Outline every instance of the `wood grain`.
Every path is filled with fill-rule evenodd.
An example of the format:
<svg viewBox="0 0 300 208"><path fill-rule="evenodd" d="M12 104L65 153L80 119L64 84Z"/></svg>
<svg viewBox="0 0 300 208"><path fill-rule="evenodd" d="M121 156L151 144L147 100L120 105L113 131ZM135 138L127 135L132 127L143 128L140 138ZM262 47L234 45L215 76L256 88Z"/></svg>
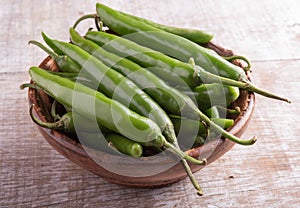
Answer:
<svg viewBox="0 0 300 208"><path fill-rule="evenodd" d="M112 1L104 0L100 1L117 9L165 23L189 27L200 27L215 33L215 41L222 45L248 57L253 61L253 78L256 84L291 99L292 105L257 96L256 107L253 118L244 136L247 139L255 133L260 140L252 147L244 147L237 145L222 158L195 174L206 194L202 197L196 196L188 179L166 187L157 189L135 189L112 184L82 169L60 155L44 140L31 121L28 115L27 91L19 91L19 85L30 80L27 71L29 66L38 64L46 55L38 49L27 45L29 39L41 40L40 30L59 39L68 40L68 29L81 14L93 12L96 1L49 1L30 0L16 1L0 0L0 17L1 21L0 34L0 99L0 207L296 207L300 207L300 153L299 137L300 131L300 99L299 95L300 83L300 28L299 3L295 0L282 1L265 0L253 2L249 0L199 1L194 0L182 1L146 1L128 0ZM92 22L86 21L79 29L83 32Z"/></svg>

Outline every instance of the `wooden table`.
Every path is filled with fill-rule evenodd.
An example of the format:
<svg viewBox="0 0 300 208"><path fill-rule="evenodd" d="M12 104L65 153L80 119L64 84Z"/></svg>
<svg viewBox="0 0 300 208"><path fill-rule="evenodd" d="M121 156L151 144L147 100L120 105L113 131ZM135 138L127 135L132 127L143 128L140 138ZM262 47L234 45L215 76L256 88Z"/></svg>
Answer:
<svg viewBox="0 0 300 208"><path fill-rule="evenodd" d="M0 0L0 18L1 22L0 37L0 85L1 89L0 118L0 207L171 207L300 207L300 147L299 143L300 127L300 98L299 94L300 84L300 5L297 0L265 0L259 1L243 0L203 1L191 0L137 1L139 0L117 1L102 0L102 2L115 8L167 24L190 27L197 27L212 31L215 35L214 41L250 58L253 64L253 78L256 84L292 100L292 105L257 96L256 108L250 126L244 135L245 139L255 134L259 139L255 145L246 147L237 145L222 158L195 174L206 194L201 197L196 196L188 179L166 187L157 189L139 189L123 187L109 183L79 167L57 153L42 137L28 115L27 91L19 91L19 85L30 80L27 71L30 66L39 64L46 55L35 47L26 45L29 39L41 40L40 34L41 30L61 40L68 40L68 29L80 15L94 12L96 1L25 0L21 1ZM93 22L87 21L80 27L82 32Z"/></svg>

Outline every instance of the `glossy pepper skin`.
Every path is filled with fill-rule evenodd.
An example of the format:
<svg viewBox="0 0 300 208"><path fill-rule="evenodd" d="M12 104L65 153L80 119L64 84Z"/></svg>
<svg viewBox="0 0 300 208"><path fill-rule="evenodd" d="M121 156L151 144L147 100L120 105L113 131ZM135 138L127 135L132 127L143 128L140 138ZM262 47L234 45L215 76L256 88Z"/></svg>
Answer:
<svg viewBox="0 0 300 208"><path fill-rule="evenodd" d="M192 41L199 44L206 44L213 38L213 34L200 30L195 29L183 28L165 25L157 23L147 19L128 14L129 13L126 13L122 12L118 11L125 16L131 17L132 18L140 22L142 22L154 27L173 34L183 37Z"/></svg>
<svg viewBox="0 0 300 208"><path fill-rule="evenodd" d="M30 115L33 121L38 125L42 127L55 130L59 130L63 132L73 136L77 136L81 144L91 147L95 149L111 152L109 148L107 148L108 143L106 142L111 142L115 149L120 152L130 156L136 157L140 157L143 153L143 149L141 144L134 141L130 140L123 136L115 133L106 128L100 124L94 125L94 122L73 112L67 112L57 121L53 123L49 123L41 121L33 115L33 106L31 106L30 111ZM99 129L100 129L102 134L99 134Z"/></svg>
<svg viewBox="0 0 300 208"><path fill-rule="evenodd" d="M178 117L179 116L170 115L170 117L174 125L175 131L180 144L188 148L194 146L202 145L206 142L206 138L209 136L207 126L204 125L204 123L197 121L189 119ZM230 119L218 118L211 118L212 121L221 127L225 129L226 129L230 127L234 124L234 120ZM195 132L195 130L196 129L199 131Z"/></svg>
<svg viewBox="0 0 300 208"><path fill-rule="evenodd" d="M105 24L113 31L120 35L129 35L125 37L145 46L164 53L176 58L186 63L192 56L194 59L196 64L202 67L209 72L239 81L240 80L248 80L243 69L234 65L215 54L193 42L190 41L185 38L161 30L143 22L138 21L135 19L124 15L98 2L96 6L97 13Z"/></svg>
<svg viewBox="0 0 300 208"><path fill-rule="evenodd" d="M184 159L199 165L207 164L205 160L198 160L186 154L179 149L168 142L162 134L161 130L157 124L150 119L142 116L132 111L120 103L107 97L103 94L79 83L76 83L67 79L48 72L38 67L32 67L28 70L32 80L35 84L60 103L64 105L65 107L70 108L75 112L84 117L97 120L96 122L115 132L119 133L127 138L140 143L144 146L163 147L177 155Z"/></svg>
<svg viewBox="0 0 300 208"><path fill-rule="evenodd" d="M143 149L142 145L133 141L129 140L122 136L117 134L113 134L113 133L105 136L105 139L113 145L118 151L127 155L135 157L139 157L142 156L143 150Z"/></svg>
<svg viewBox="0 0 300 208"><path fill-rule="evenodd" d="M253 138L249 140L242 140L227 132L223 129L210 120L207 116L200 111L196 105L192 103L191 105L187 105L187 106L190 110L190 112L194 112L190 115L192 115L191 119L199 120L200 117L200 120L205 122L209 126L213 128L214 130L215 131L221 134L225 137L237 143L245 145L250 145L256 142L256 138Z"/></svg>
<svg viewBox="0 0 300 208"><path fill-rule="evenodd" d="M228 106L239 97L239 89L235 87L229 86L225 86L217 83L213 83L211 84L203 84L193 89L193 91L183 91L183 93L189 96L193 99L195 99L200 109L203 110L215 105L218 105L226 107Z"/></svg>
<svg viewBox="0 0 300 208"><path fill-rule="evenodd" d="M109 67L111 67L128 78L130 79L154 99L167 113L176 115L180 115L188 117L192 117L195 112L190 110L192 109L187 107L193 104L191 99L178 90L168 85L162 80L152 73L139 65L133 62L128 59L118 56L105 50L92 41L82 38L74 29L70 29L70 33L72 42L88 52L100 60Z"/></svg>
<svg viewBox="0 0 300 208"><path fill-rule="evenodd" d="M190 65L169 57L159 52L146 47L144 47L133 42L115 35L106 33L104 32L90 31L86 33L85 38L86 38L96 43L103 48L109 52L117 54L118 56L125 57L142 66L146 68L153 73L162 79L163 79L172 85L187 85L191 87L197 86L202 82L198 76L195 76L195 69Z"/></svg>
<svg viewBox="0 0 300 208"><path fill-rule="evenodd" d="M98 150L103 151L110 154L119 154L121 153L129 156L136 157L141 157L143 153L143 146L139 143L135 141L133 141L119 134L112 132L102 135L96 132L80 132L80 143L86 146Z"/></svg>
<svg viewBox="0 0 300 208"><path fill-rule="evenodd" d="M96 8L97 12L101 19L111 30L120 35L126 35L126 38L145 46L164 53L170 56L178 59L184 62L188 62L192 57L196 65L213 74L232 80L233 81L226 80L227 84L260 94L267 97L284 101L290 103L288 99L279 96L259 88L249 81L246 74L243 69L227 61L226 60L210 50L203 47L185 38L163 31L145 23L136 20L128 16L126 16L104 5L97 3ZM219 79L219 82L226 83L220 80ZM196 79L193 83L197 83ZM201 76L202 80L205 77ZM197 72L195 72L197 76Z"/></svg>
<svg viewBox="0 0 300 208"><path fill-rule="evenodd" d="M196 105L192 105L194 103L190 103L192 104L186 106L191 110L189 111L194 113L190 114L194 117L191 119L201 120L205 122L210 126L214 128L215 131L221 134L225 137L240 144L249 145L253 144L256 140L256 138L253 138L249 140L241 140L233 135L231 134L230 134L220 127L214 123L204 114L200 111ZM69 55L74 55L72 54L74 50L72 49L76 49L76 46L72 46L70 43L68 47L71 47L70 54L66 54ZM83 59L83 62L84 64L87 59L86 59L87 58ZM68 43L63 43L63 45L67 46ZM58 41L54 41L55 43L59 43ZM89 63L89 67L91 68L91 66ZM75 60L77 58L74 58L74 62ZM93 59L92 57L89 59ZM64 48L63 46L62 49ZM77 63L79 64L78 61ZM102 76L101 78L103 78Z"/></svg>
<svg viewBox="0 0 300 208"><path fill-rule="evenodd" d="M98 89L102 92L107 96L120 102L124 105L128 106L132 110L144 116L148 117L157 123L162 130L167 139L172 142L176 138L173 126L171 121L167 115L157 103L136 85L130 80L125 77L121 74L116 71L111 69L105 65L98 59L92 55L88 53L79 47L75 45L55 40L51 40L51 43L69 57L82 68L80 75L86 77L91 78L95 83L99 84Z"/></svg>
<svg viewBox="0 0 300 208"><path fill-rule="evenodd" d="M86 33L85 38L90 40L96 43L103 48L108 51L116 54L121 57L125 57L138 64L142 66L156 75L170 84L177 87L177 86L194 88L204 83L220 83L231 86L235 86L244 89L248 87L248 84L236 81L230 79L215 75L206 71L200 67L189 63L185 63L177 60L159 52L146 47L142 46L124 38L111 34L103 32L90 31Z"/></svg>
<svg viewBox="0 0 300 208"><path fill-rule="evenodd" d="M50 73L38 67L32 67L28 70L32 80L48 94L60 103L68 107L73 109L73 111L84 117L91 118L95 118L97 122L101 124L107 128L119 133L135 141L147 142L150 145L155 145L162 146L164 143L164 137L162 136L160 128L150 119L141 116L125 107L125 106L118 102L110 99L103 94L85 86L80 84ZM82 101L80 102L74 102L75 96Z"/></svg>

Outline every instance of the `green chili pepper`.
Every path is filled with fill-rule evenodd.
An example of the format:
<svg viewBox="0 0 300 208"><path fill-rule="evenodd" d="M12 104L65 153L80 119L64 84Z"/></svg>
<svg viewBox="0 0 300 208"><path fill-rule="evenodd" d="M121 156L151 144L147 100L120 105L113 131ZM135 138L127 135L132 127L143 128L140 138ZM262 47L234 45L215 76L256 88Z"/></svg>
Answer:
<svg viewBox="0 0 300 208"><path fill-rule="evenodd" d="M146 19L132 15L123 12L119 12L125 16L131 17L132 18L140 22L141 22L145 23L154 27L165 31L170 33L175 34L188 39L196 43L201 44L205 44L209 42L213 37L213 34L200 30L195 29L183 28L176 27L164 25L162 24L156 23L147 19Z"/></svg>
<svg viewBox="0 0 300 208"><path fill-rule="evenodd" d="M71 135L76 135L76 133L81 134L80 138L80 142L84 142L81 144L87 145L96 149L104 149L105 142L98 141L104 138L99 137L99 133L92 133L97 131L97 129L93 128L94 124L93 122L79 115L75 114L77 118L76 117L76 122L80 121L80 133L75 130L74 121L74 112L68 112L63 115L60 120L54 123L47 123L40 120L34 116L33 111L33 104L30 109L30 115L33 121L40 126L46 128L50 129L59 130ZM128 139L120 135L113 133L105 127L100 125L101 132L104 134L104 137L107 141L112 143L116 150L127 155L135 157L141 157L143 150L142 145L134 141ZM98 147L100 143L102 147ZM84 136L84 138L81 137Z"/></svg>
<svg viewBox="0 0 300 208"><path fill-rule="evenodd" d="M253 91L267 97L278 99L276 95L271 94L254 86L251 84L237 81L212 74L203 70L203 69L198 66L194 66L193 64L184 63L173 58L167 56L161 53L137 44L129 40L110 34L102 32L88 31L85 37L101 46L106 50L110 52L114 53L122 57L126 57L131 60L146 68L161 78L173 85L178 86L182 86L183 82L192 88L198 86L202 83L221 83L225 85L237 87L244 90Z"/></svg>
<svg viewBox="0 0 300 208"><path fill-rule="evenodd" d="M166 25L160 24L152 21L148 19L143 18L119 11L117 11L126 16L130 17L140 22L142 22L152 26L170 33L175 34L188 39L196 43L201 44L206 44L213 38L213 34L209 33L208 32L196 29L184 28L177 27ZM74 24L73 28L75 29L79 23L83 20L91 18L95 19L100 19L98 15L96 14L87 14L89 15L84 15L77 20ZM98 25L98 21L96 21L96 27L97 27L99 31L100 29Z"/></svg>
<svg viewBox="0 0 300 208"><path fill-rule="evenodd" d="M131 39L136 42L147 47L149 47L167 54L171 56L179 59L184 62L188 61L190 57L194 58L196 63L211 72L222 76L236 80L247 80L247 77L242 69L233 65L231 70L227 71L228 62L222 59L222 61L217 61L219 57L217 57L215 53L208 53L209 50L202 50L202 47L186 39L176 35L169 33L163 31L150 25L143 22L137 20L129 16L126 16L115 10L109 7L99 3L97 3L96 7L97 13L101 19L109 28L115 32L120 35L126 35L134 33L137 33L131 36L126 36L126 38Z"/></svg>
<svg viewBox="0 0 300 208"><path fill-rule="evenodd" d="M111 133L105 136L105 139L113 145L118 151L127 155L135 157L139 157L141 156L143 152L143 148L142 145L131 140L126 139L126 138L120 135Z"/></svg>
<svg viewBox="0 0 300 208"><path fill-rule="evenodd" d="M29 44L33 44L37 46L47 53L57 64L60 70L64 72L78 73L80 70L79 66L75 63L68 57L64 55L59 55L49 49L41 43L37 41L33 40L29 41Z"/></svg>
<svg viewBox="0 0 300 208"><path fill-rule="evenodd" d="M30 108L30 115L32 120L37 124L42 127L50 129L62 131L68 134L70 134L74 135L75 131L75 129L73 121L72 112L68 112L62 116L59 120L53 123L44 122L35 117L33 113L33 106L34 106L33 104ZM83 124L86 124L84 121ZM88 126L90 125L88 124L87 124Z"/></svg>
<svg viewBox="0 0 300 208"><path fill-rule="evenodd" d="M110 79L115 81L118 85L114 86L108 90L112 91L106 94L113 96L109 93L113 92L114 98L118 100L118 93L115 89L121 88L124 91L120 91L119 96L123 99L119 99L119 101L127 103L132 100L138 102L131 108L145 116L149 116L161 126L163 132L166 137L170 141L174 143L175 147L179 147L177 143L173 125L170 119L165 113L156 103L151 106L151 102L152 102L144 92L138 88L134 88L134 84L117 72L110 70L105 73L105 77L103 77L100 84L100 89L102 85L104 89L107 89L110 82L105 82L106 79ZM56 41L53 40L53 44L67 55L77 63L84 68L87 64L89 67L88 71L93 67L100 69L103 68L109 68L103 66L102 62L98 61L91 55L89 55L78 47L73 45ZM92 47L92 44L85 43L81 46ZM127 92L131 92L134 96L124 96ZM73 38L76 35L74 30L71 29L71 33L73 32ZM126 86L119 86L126 81L127 80ZM94 77L96 75L93 73L89 73ZM186 165L188 164L182 160L183 164ZM74 55L74 51L76 51L79 53ZM116 81L119 74L119 81ZM157 80L156 83L160 83L160 80ZM145 82L146 78L143 78L144 83ZM152 85L149 88L156 87ZM83 58L79 56L87 56ZM188 167L184 167L187 171ZM195 183L194 179L190 179L194 182ZM99 49L99 47L96 48Z"/></svg>
<svg viewBox="0 0 300 208"><path fill-rule="evenodd" d="M139 88L131 81L119 73L114 70L112 70L105 65L98 59L88 53L77 46L69 43L62 42L55 40L51 40L53 45L62 51L81 67L84 69L84 74L93 80L97 82L100 80L98 89L102 92L109 97L117 100L136 112L140 113L141 115L149 117L153 120L158 124L169 141L173 142L176 137L174 131L172 123L166 114L157 103Z"/></svg>
<svg viewBox="0 0 300 208"><path fill-rule="evenodd" d="M172 85L187 85L191 87L197 87L200 83L209 81L213 78L210 74L198 67L196 68L189 64L171 58L161 53L145 47L139 45L133 42L123 38L118 37L118 36L102 32L90 31L86 33L85 37L90 40L96 43L103 48L108 51L117 54L118 56L125 57L142 66L146 68L159 77L165 80ZM219 82L222 80L222 77L218 77L218 79L211 80Z"/></svg>
<svg viewBox="0 0 300 208"><path fill-rule="evenodd" d="M187 97L181 95L177 93L177 95L176 93L178 99L181 98L182 102L177 104L181 110L186 108L187 110L186 111L192 112L191 117L198 118L200 118L198 116L206 122L215 127L219 130L217 131L222 131L223 129L222 130L212 123L204 114L200 112L196 106L191 102L186 102L190 100L186 98ZM70 33L71 31L71 37L74 38L74 42L80 45L80 47L83 47L91 53L97 56L102 59L104 58L106 60L110 58L108 56L111 54L102 55L104 54L103 50L87 41L83 41L78 34L76 36L75 30L71 28ZM121 64L122 68L123 66L123 71L127 69L126 75L132 73L130 70L128 71L127 67L132 66L128 64L131 62L126 62L125 66ZM117 57L116 56L115 61L115 62L110 61L109 64L117 63L120 64L120 62L125 60L127 59L121 59ZM136 82L141 78L133 78ZM170 103L166 105L171 105L174 103ZM163 106L167 109L169 107L167 106ZM166 90L171 89L169 88L165 88ZM161 99L160 97L155 100L157 100ZM115 67L118 64L114 64ZM151 87L154 84L150 84ZM171 94L174 91L170 91ZM147 82L145 81L143 80L143 82ZM174 95L171 96L175 96L175 93ZM177 114L175 115L178 115L178 111ZM157 87L159 86L154 86Z"/></svg>
<svg viewBox="0 0 300 208"><path fill-rule="evenodd" d="M192 146L203 145L205 141L205 139L208 135L208 130L206 125L202 122L197 121L190 119L184 118L174 115L169 115L173 123L175 130L177 136L180 144L182 144L186 147L190 147L191 143L191 138L194 138L194 142ZM215 117L217 118L211 118L212 121L221 127L225 129L229 128L230 127L234 124L234 120L233 119L229 119L219 118ZM194 129L198 129L198 131L195 135L194 130Z"/></svg>
<svg viewBox="0 0 300 208"><path fill-rule="evenodd" d="M100 129L101 129L101 132L105 133L112 132L102 125L97 125L97 127L95 127L94 122L78 114L71 111L70 112L66 112L62 117L55 115L54 118L58 118L58 121L52 123L46 122L44 122L35 117L33 113L33 104L30 108L30 115L32 120L37 124L42 127L55 130L59 130L69 134L75 135L76 133L75 127L74 120L76 120L76 126L80 126L80 131L90 132L94 132ZM51 114L53 117L53 112Z"/></svg>
<svg viewBox="0 0 300 208"><path fill-rule="evenodd" d="M213 118L220 118L220 116L218 108L215 106L213 106L205 110L205 113L208 117Z"/></svg>
<svg viewBox="0 0 300 208"><path fill-rule="evenodd" d="M141 116L130 110L118 102L110 99L101 93L78 83L75 83L69 80L47 72L37 67L31 67L29 71L31 78L36 84L38 86L59 102L66 106L72 107L74 111L83 116L89 118L96 118L97 121L106 127L125 136L130 139L141 142L145 145L157 147L164 147L168 150L181 157L185 169L195 188L197 188L199 194L201 194L202 190L196 181L185 159L196 164L206 164L206 161L200 161L185 154L179 149L171 144L165 139L156 123L149 119ZM80 96L80 102L74 102L74 96ZM94 111L90 107L92 103L94 107Z"/></svg>
<svg viewBox="0 0 300 208"><path fill-rule="evenodd" d="M138 142L142 138L150 143L157 143L157 145L163 145L164 141L164 137L159 133L161 132L158 126L151 120L141 116L129 110L118 102L108 98L101 93L93 90L78 83L73 82L65 78L59 77L37 67L31 67L29 71L31 78L36 84L38 86L59 102L68 107L72 107L73 111L84 117L90 118L94 118L94 112L96 115L96 120L98 121L106 127ZM73 96L79 96L83 98L80 103L73 102ZM117 118L112 117L118 115L120 116L119 124L114 122ZM89 108L93 102L98 107L94 109Z"/></svg>
<svg viewBox="0 0 300 208"><path fill-rule="evenodd" d="M198 120L199 118L203 121L207 123L207 125L214 129L217 132L221 134L225 137L237 143L245 145L249 145L253 144L256 140L256 138L253 138L249 140L242 140L227 132L223 129L215 124L204 114L200 111L199 110L196 105L187 105L183 106L186 107L189 112L194 112L189 115L191 115L193 119ZM69 55L74 55L75 51L74 50L75 48L77 52L78 51L82 49L67 43L62 43L58 41L53 41L57 48L60 44L63 44L60 49L63 50L70 49L70 54L66 54ZM84 64L87 59L92 60L95 58L90 55L87 55L88 58L84 58L82 61ZM93 71L96 71L90 74L97 73L99 73L95 70ZM81 58L81 56L77 57L75 58ZM66 48L67 45L70 48Z"/></svg>
<svg viewBox="0 0 300 208"><path fill-rule="evenodd" d="M120 35L124 35L133 34L125 37L140 44L165 53L186 63L191 57L194 58L196 64L202 67L206 70L217 75L232 79L236 81L241 81L244 85L244 89L255 92L268 97L289 102L289 100L267 92L253 85L248 79L243 69L230 63L221 57L201 46L177 35L172 34L161 30L122 14L102 4L97 3L96 8L98 14L103 22L113 31Z"/></svg>
<svg viewBox="0 0 300 208"><path fill-rule="evenodd" d="M129 78L148 94L165 110L170 114L180 115L187 117L193 117L194 111L189 108L184 106L193 105L191 99L178 90L166 84L165 82L149 71L143 68L137 64L125 58L120 57L112 53L108 52L93 42L89 40L83 38L71 27L70 32L72 42L88 52L100 60L109 67L111 67L120 73Z"/></svg>
<svg viewBox="0 0 300 208"><path fill-rule="evenodd" d="M52 48L52 49L56 54L61 55L65 55L65 54L62 50L55 46L55 44L53 44L52 39L50 39L47 35L42 32L41 35L42 33L42 37L43 39L50 48Z"/></svg>
<svg viewBox="0 0 300 208"><path fill-rule="evenodd" d="M211 84L203 84L193 89L193 91L183 91L183 93L191 97L192 99L195 98L199 108L202 110L209 108L211 106L215 105L228 106L239 97L239 89L235 87L229 86L225 86L217 83L213 83Z"/></svg>
<svg viewBox="0 0 300 208"><path fill-rule="evenodd" d="M203 164L203 161L199 161L185 154L168 142L161 133L161 131L157 124L150 119L142 116L130 110L119 102L110 99L103 94L79 83L76 83L67 79L48 72L38 67L30 67L29 72L31 78L39 88L43 89L48 94L56 100L66 106L71 107L73 111L86 118L95 118L98 123L115 132L119 133L132 140L140 142L144 145L148 146L163 147L170 148L169 151L173 151L177 155L197 164ZM80 100L82 102L73 102L76 95ZM91 109L94 105L95 109Z"/></svg>
<svg viewBox="0 0 300 208"><path fill-rule="evenodd" d="M214 105L216 106L213 106L205 110L206 115L211 118L226 118L227 114L240 114L241 112L240 108L238 106L233 109L229 109L225 107L218 105Z"/></svg>

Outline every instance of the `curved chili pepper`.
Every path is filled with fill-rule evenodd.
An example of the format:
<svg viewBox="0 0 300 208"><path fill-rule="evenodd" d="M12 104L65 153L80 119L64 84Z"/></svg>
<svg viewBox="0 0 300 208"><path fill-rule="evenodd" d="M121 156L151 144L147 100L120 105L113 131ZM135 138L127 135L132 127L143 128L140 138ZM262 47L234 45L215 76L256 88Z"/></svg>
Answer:
<svg viewBox="0 0 300 208"><path fill-rule="evenodd" d="M107 129L103 126L100 126L101 132L105 132L104 137L107 141L112 143L116 150L127 155L135 157L141 157L143 150L142 145L134 141L128 139L123 136L113 133ZM34 116L33 111L33 104L30 108L30 115L33 121L38 125L42 127L55 130L59 130L72 135L76 135L76 132L74 124L74 112L68 112L63 115L57 122L51 123L47 123L40 120ZM93 124L90 120L76 114L76 122L80 121L80 131L84 131L83 134L85 136L83 144L85 145L88 144L92 147L98 148L99 141L92 141L93 136L89 135L94 133L98 140L102 138L95 134L100 134L91 132L96 132L97 129L93 129ZM103 144L104 145L104 141Z"/></svg>
<svg viewBox="0 0 300 208"><path fill-rule="evenodd" d="M120 56L125 57L145 67L155 74L169 83L175 85L182 85L183 82L192 88L196 87L203 83L220 83L231 86L234 86L247 91L252 91L267 97L282 100L289 101L256 87L252 84L242 82L226 78L207 72L200 67L192 64L184 63L161 53L137 44L129 40L110 34L102 32L90 31L84 36L90 40L105 48L104 49L114 53Z"/></svg>
<svg viewBox="0 0 300 208"><path fill-rule="evenodd" d="M122 12L118 11L125 16L131 17L132 18L140 22L142 22L159 29L176 35L183 37L192 41L199 44L206 44L211 41L214 36L213 34L201 30L195 29L183 28L165 25L154 22L147 19L128 14L129 13L127 13Z"/></svg>
<svg viewBox="0 0 300 208"><path fill-rule="evenodd" d="M165 82L149 71L128 59L120 57L115 54L108 52L99 46L95 43L89 40L83 38L71 27L70 32L71 38L73 43L77 45L100 60L109 67L111 67L117 71L130 79L138 86L142 89L154 99L166 112L170 114L181 115L187 117L194 117L194 111L185 106L193 105L191 99L178 90L166 84Z"/></svg>
<svg viewBox="0 0 300 208"><path fill-rule="evenodd" d="M160 128L153 121L134 112L130 110L118 102L110 99L101 93L78 83L75 83L69 80L47 72L37 67L30 67L29 72L32 80L47 93L59 102L66 106L71 107L74 111L83 116L89 118L96 118L97 121L106 127L125 136L126 137L140 142L144 145L159 147L163 147L181 157L186 171L193 184L200 195L202 191L199 185L196 181L186 161L185 160L201 165L206 164L206 160L200 161L186 154L166 140L162 134ZM82 96L82 103L73 102L73 96L78 96L78 95ZM96 106L94 112L89 108L90 104L95 104L91 106ZM115 122L117 118L117 124Z"/></svg>
<svg viewBox="0 0 300 208"><path fill-rule="evenodd" d="M190 112L194 112L190 115L193 115L193 119L194 119L198 120L199 118L206 123L215 131L221 134L225 137L235 142L236 143L244 145L250 145L256 142L256 138L254 137L249 140L242 140L231 134L227 132L223 129L217 125L212 122L207 116L200 111L199 110L196 105L185 105ZM74 56L73 59L78 59L77 62L79 65L78 60L79 60L83 63L81 64L86 64L87 59L88 61L93 60L96 58L90 55L83 55L86 56L84 59L82 55L86 53L86 52L81 51L83 49L78 48L78 47L68 43L59 42L59 41L52 40L53 44L57 45L56 46L56 47L60 47L60 50L64 50L65 53L69 50L69 54L65 54L69 55ZM91 64L87 64L89 65L89 70L93 70L93 73L89 73L96 78L98 73L96 69L92 69ZM74 55L79 51L80 51L81 55L77 56L78 55ZM102 75L99 77L104 78L108 76L103 77Z"/></svg>
<svg viewBox="0 0 300 208"><path fill-rule="evenodd" d="M268 97L288 102L291 103L288 99L280 97L259 88L249 81L243 69L237 66L232 64L209 50L184 38L161 30L124 15L102 4L97 3L96 8L98 14L103 22L112 30L120 35L134 34L125 37L140 44L162 52L178 59L186 63L193 56L195 63L211 73L242 82L246 85L244 89L255 92Z"/></svg>
<svg viewBox="0 0 300 208"><path fill-rule="evenodd" d="M179 106L181 110L184 108L188 109L183 111L187 111L192 112L191 117L197 119L200 117L203 120L209 124L213 128L220 133L223 132L222 135L227 135L226 137L230 139L230 138L234 140L236 142L242 144L249 142L248 144L253 143L254 143L255 138L254 140L246 140L242 141L227 132L226 132L221 128L216 125L206 116L191 102L184 102L182 106ZM89 49L91 53L97 54L97 48L100 52L100 49L96 47L91 44L88 44L87 46L86 44L85 48L89 48L88 51ZM85 44L80 44L81 47L85 46L84 45ZM75 37L75 34L70 34L74 37ZM174 103L169 103L169 105L172 105ZM93 50L90 48L95 47ZM136 77L134 80L137 81ZM160 99L161 98L157 98L156 100ZM180 104L182 103L177 103L177 105ZM71 29L71 31L75 31L73 30ZM79 38L77 35L76 37ZM187 100L186 97L185 100Z"/></svg>
<svg viewBox="0 0 300 208"><path fill-rule="evenodd" d="M159 146L164 144L164 139L159 128L152 120L138 115L116 101L110 99L101 93L93 90L78 83L73 82L69 80L50 73L37 67L32 67L28 70L30 75L35 84L41 88L52 97L67 107L72 107L73 111L84 117L91 118L96 117L97 121L110 129L136 141L143 139L143 143L149 141L149 145L154 143ZM84 100L80 103L73 103L73 96L83 96ZM99 108L95 108L95 116L93 113L88 106L94 103ZM115 123L113 115L120 115L119 125ZM143 131L138 131L138 129L143 129Z"/></svg>
<svg viewBox="0 0 300 208"><path fill-rule="evenodd" d="M205 138L207 138L209 134L208 131L207 127L204 123L190 119L180 117L180 116L173 115L169 115L174 125L175 131L178 138L179 143L184 145L183 146L189 147L191 144L191 142L195 143L192 145L194 146L203 145L205 142ZM225 129L229 128L234 124L234 120L232 119L227 119L215 117L216 118L211 118L212 121L221 127ZM194 130L194 129L198 129L198 131L195 135ZM194 140L195 141L191 141L191 139L186 139L189 138L194 138Z"/></svg>
<svg viewBox="0 0 300 208"><path fill-rule="evenodd" d="M108 68L100 61L93 56L84 51L77 46L70 44L52 40L52 43L61 50L83 68L87 66L90 67L84 69L90 74L92 78L96 80L97 76L102 78L99 86L102 92L104 92L109 96L121 102L126 104L130 104L129 107L145 116L150 116L151 120L152 119L158 123L167 139L172 142L176 146L175 150L179 151L179 147L176 138L173 125L170 119L160 107L155 103L141 90L133 83L128 79L117 72ZM186 156L181 160L187 172L189 172L189 167L185 167L187 164L185 160ZM198 187L195 180L191 174L189 176L195 187ZM201 162L204 164L207 162L203 161ZM109 81L113 79L113 82ZM175 153L179 155L179 152Z"/></svg>
<svg viewBox="0 0 300 208"><path fill-rule="evenodd" d="M93 121L82 116L74 112L70 111L71 112L66 112L63 116L59 117L56 114L54 118L58 118L58 120L52 123L48 122L44 122L37 118L33 113L33 104L30 108L29 113L31 117L32 120L38 125L45 128L50 129L62 131L68 134L75 135L76 135L76 131L74 122L76 119L76 126L80 126L80 131L89 132L95 132L99 130L100 127L102 133L107 134L107 133L111 133L111 130L107 129L104 125L98 124L96 128Z"/></svg>
<svg viewBox="0 0 300 208"><path fill-rule="evenodd" d="M117 134L112 133L105 136L105 139L113 145L118 151L127 155L135 157L139 157L142 156L143 152L143 148L141 144L138 143L128 139L122 136Z"/></svg>
<svg viewBox="0 0 300 208"><path fill-rule="evenodd" d="M184 28L171 26L169 25L165 25L154 22L148 19L143 18L119 11L118 12L124 15L134 19L140 22L141 22L145 23L154 27L170 33L175 34L188 39L196 43L201 44L206 44L211 41L214 35L205 31L196 29ZM75 29L80 22L86 19L92 18L95 19L95 24L99 32L103 30L98 26L100 18L97 14L88 14L82 16L74 23L73 28Z"/></svg>
<svg viewBox="0 0 300 208"><path fill-rule="evenodd" d="M78 73L80 70L79 66L68 57L65 55L59 55L49 49L41 43L37 41L33 40L32 40L27 43L35 45L37 46L48 54L57 64L60 70L64 72Z"/></svg>
<svg viewBox="0 0 300 208"><path fill-rule="evenodd" d="M68 107L71 107L73 111L86 118L95 118L98 123L115 132L119 133L132 140L140 142L145 146L164 147L181 157L193 163L203 165L205 163L187 155L175 147L166 140L157 124L150 119L142 116L130 110L120 103L107 97L103 94L81 84L53 74L46 71L38 67L30 67L29 72L31 78L39 88L43 89L48 94L62 104ZM83 99L81 103L73 102L74 96L79 96ZM96 106L94 112L89 106Z"/></svg>
<svg viewBox="0 0 300 208"><path fill-rule="evenodd" d="M206 115L210 117L211 118L219 118L221 113L221 117L223 118L222 114L223 115L226 116L228 114L240 114L241 112L240 108L238 106L233 109L229 109L219 105L214 105L216 106L213 106L205 110Z"/></svg>
<svg viewBox="0 0 300 208"><path fill-rule="evenodd" d="M195 98L199 108L202 110L206 109L214 105L228 106L239 97L240 93L238 88L230 86L225 86L217 83L214 83L210 84L203 84L193 89L193 91L183 91L183 93L191 97L191 98Z"/></svg>
<svg viewBox="0 0 300 208"><path fill-rule="evenodd" d="M97 83L99 79L100 80L98 89L105 94L105 95L117 100L125 105L128 105L130 109L141 114L141 115L148 116L152 119L158 124L169 141L173 142L176 137L174 131L172 123L166 114L156 102L146 94L131 81L119 73L109 68L96 58L85 51L79 47L69 43L62 42L55 40L51 40L53 45L54 45L62 51L81 67L84 69L84 74L93 80Z"/></svg>

